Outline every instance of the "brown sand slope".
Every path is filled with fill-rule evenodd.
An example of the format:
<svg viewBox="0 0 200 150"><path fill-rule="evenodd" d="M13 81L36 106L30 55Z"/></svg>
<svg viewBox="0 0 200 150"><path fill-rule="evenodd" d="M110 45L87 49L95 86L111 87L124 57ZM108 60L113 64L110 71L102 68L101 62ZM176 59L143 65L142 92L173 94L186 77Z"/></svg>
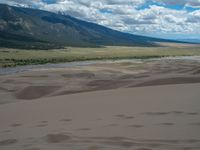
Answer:
<svg viewBox="0 0 200 150"><path fill-rule="evenodd" d="M17 73L9 75L4 75L0 76L0 104L4 104L13 102L17 102L27 100L35 100L39 98L49 97L72 94L76 93L92 91L113 89L133 87L158 85L175 84L196 83L200 83L200 57L199 60L175 59L166 59L144 60L128 60L116 61L100 62L92 64L80 65L82 66L76 65L71 67L57 68L42 68L35 69L25 72Z"/></svg>
<svg viewBox="0 0 200 150"><path fill-rule="evenodd" d="M73 150L98 150L100 149L107 150L166 150L182 149L196 150L200 149L200 84L182 84L180 85L151 86L147 87L132 88L93 92L39 99L36 101L21 101L23 102L0 105L0 149L5 150L64 150L68 149Z"/></svg>

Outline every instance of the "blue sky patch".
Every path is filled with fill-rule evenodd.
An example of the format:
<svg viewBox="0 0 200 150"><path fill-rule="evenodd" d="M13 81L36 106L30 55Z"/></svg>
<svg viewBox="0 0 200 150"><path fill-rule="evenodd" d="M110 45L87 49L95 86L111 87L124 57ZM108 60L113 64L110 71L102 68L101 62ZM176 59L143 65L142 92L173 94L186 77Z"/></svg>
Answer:
<svg viewBox="0 0 200 150"><path fill-rule="evenodd" d="M44 2L48 4L52 4L56 3L57 0L41 0Z"/></svg>
<svg viewBox="0 0 200 150"><path fill-rule="evenodd" d="M112 10L106 9L100 9L100 11L99 9L100 13L104 13L111 14L112 12Z"/></svg>

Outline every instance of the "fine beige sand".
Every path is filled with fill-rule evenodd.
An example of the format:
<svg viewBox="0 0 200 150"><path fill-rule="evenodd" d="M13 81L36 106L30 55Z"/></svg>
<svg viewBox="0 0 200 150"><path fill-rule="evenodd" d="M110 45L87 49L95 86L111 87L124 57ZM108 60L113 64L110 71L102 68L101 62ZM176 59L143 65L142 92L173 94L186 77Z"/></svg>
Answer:
<svg viewBox="0 0 200 150"><path fill-rule="evenodd" d="M0 75L0 150L200 150L200 59L156 59L154 60L134 60L110 61L68 67L48 68L37 68L22 72L16 70L16 73L7 75ZM0 73L5 70L0 69Z"/></svg>
<svg viewBox="0 0 200 150"><path fill-rule="evenodd" d="M48 98L43 98L33 101L23 101L15 103L0 105L0 150L7 150L80 150L97 150L101 149L110 150L114 149L121 150L175 150L200 150L200 144L200 84L182 84L178 85L172 85L131 88L92 92L69 95L59 96Z"/></svg>
<svg viewBox="0 0 200 150"><path fill-rule="evenodd" d="M125 88L146 86L159 85L175 84L196 83L200 83L200 58L197 60L175 59L166 59L144 60L133 60L111 61L99 62L91 64L77 65L69 67L51 68L36 68L29 71L22 72L6 75L0 75L0 104L14 103L16 102L25 101L36 100L40 98L51 97L92 91Z"/></svg>

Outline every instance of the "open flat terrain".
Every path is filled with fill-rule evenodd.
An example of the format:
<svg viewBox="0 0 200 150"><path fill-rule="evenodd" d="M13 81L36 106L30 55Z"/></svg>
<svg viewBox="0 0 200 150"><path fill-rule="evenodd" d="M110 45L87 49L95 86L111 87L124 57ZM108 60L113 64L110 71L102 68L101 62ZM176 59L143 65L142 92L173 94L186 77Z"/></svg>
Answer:
<svg viewBox="0 0 200 150"><path fill-rule="evenodd" d="M123 47L117 46L97 48L84 48L66 47L65 49L45 50L24 50L14 49L0 48L0 67L13 67L23 65L40 64L53 63L57 63L77 61L98 60L103 60L110 59L110 60L134 58L140 59L155 58L174 56L200 56L200 45L182 44L163 43L156 47Z"/></svg>
<svg viewBox="0 0 200 150"><path fill-rule="evenodd" d="M12 70L10 75L0 75L0 97L1 102L0 109L0 149L7 150L54 150L77 149L96 150L101 149L110 150L114 149L147 150L166 150L183 149L198 150L200 147L200 111L199 107L200 71L200 64L199 57L186 57L182 58L169 58L145 60L132 60L110 61L96 62L81 64L73 63L67 67L62 65L60 67L44 66L37 67L28 71L20 72L20 69ZM7 69L1 71L6 73Z"/></svg>
<svg viewBox="0 0 200 150"><path fill-rule="evenodd" d="M34 66L29 66L13 68L4 68L0 69L1 76L0 77L0 103L2 104L15 102L27 100L33 100L44 97L48 97L86 92L92 91L113 89L122 88L127 88L144 86L159 85L172 84L195 83L200 83L200 62L199 57L186 57L184 58L165 58L159 59L137 60L129 60L107 61L76 62L72 63L52 65Z"/></svg>
<svg viewBox="0 0 200 150"><path fill-rule="evenodd" d="M13 68L0 68L0 149L5 150L64 150L68 149L73 150L172 150L200 150L200 103L199 99L200 95L200 56L193 57L180 57L149 59L112 60L102 61L74 62L54 65L50 64L35 66L24 66Z"/></svg>
<svg viewBox="0 0 200 150"><path fill-rule="evenodd" d="M200 103L199 99L199 95L200 84L183 84L179 85L155 86L114 90L93 92L64 96L60 96L48 98L43 98L33 101L27 101L16 103L0 105L0 149L5 150L64 150L68 149L79 150L97 150L101 149L106 150L180 150L190 149L188 150L196 150L200 149L200 111L199 107Z"/></svg>

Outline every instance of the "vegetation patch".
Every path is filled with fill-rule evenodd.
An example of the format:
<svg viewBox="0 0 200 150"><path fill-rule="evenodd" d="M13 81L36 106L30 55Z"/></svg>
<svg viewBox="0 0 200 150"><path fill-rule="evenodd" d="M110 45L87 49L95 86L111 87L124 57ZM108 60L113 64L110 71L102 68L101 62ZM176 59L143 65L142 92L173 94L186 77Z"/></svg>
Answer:
<svg viewBox="0 0 200 150"><path fill-rule="evenodd" d="M82 48L68 47L63 49L45 50L28 50L14 49L10 49L4 48L0 49L0 67L12 67L26 65L32 65L52 63L60 63L76 61L100 60L104 60L127 59L142 59L157 58L164 57L187 56L200 56L200 47L196 46L177 46L170 47L172 46L164 47L127 47L111 46L113 47L91 48Z"/></svg>

